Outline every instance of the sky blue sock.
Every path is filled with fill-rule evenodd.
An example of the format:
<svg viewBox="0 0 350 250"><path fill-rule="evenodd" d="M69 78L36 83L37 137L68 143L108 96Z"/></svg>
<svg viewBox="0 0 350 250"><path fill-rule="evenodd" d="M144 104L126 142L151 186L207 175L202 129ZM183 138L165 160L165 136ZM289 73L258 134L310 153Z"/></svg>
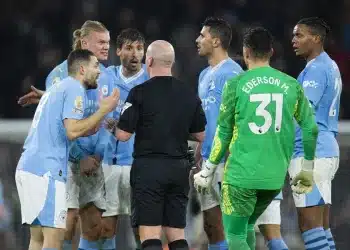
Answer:
<svg viewBox="0 0 350 250"><path fill-rule="evenodd" d="M326 229L328 230L325 230L326 237L328 242L329 248L332 250L336 249L334 239L330 229Z"/></svg>
<svg viewBox="0 0 350 250"><path fill-rule="evenodd" d="M302 232L302 237L305 245L305 249L308 250L312 249L323 250L329 250L328 242L326 236L326 234L323 228L324 227L317 227L304 232L303 234Z"/></svg>
<svg viewBox="0 0 350 250"><path fill-rule="evenodd" d="M89 241L81 237L79 243L79 245L78 250L99 250L100 245L99 243L101 242L97 241Z"/></svg>
<svg viewBox="0 0 350 250"><path fill-rule="evenodd" d="M267 246L269 250L288 250L288 248L283 239L281 238L275 238L277 239L273 239L267 242Z"/></svg>
<svg viewBox="0 0 350 250"><path fill-rule="evenodd" d="M62 249L65 250L72 250L72 240L64 240Z"/></svg>
<svg viewBox="0 0 350 250"><path fill-rule="evenodd" d="M116 236L113 237L108 239L101 239L100 242L100 249L103 250L116 250Z"/></svg>
<svg viewBox="0 0 350 250"><path fill-rule="evenodd" d="M224 240L225 241L218 242L214 244L209 244L208 246L208 250L228 250L228 245L226 241Z"/></svg>

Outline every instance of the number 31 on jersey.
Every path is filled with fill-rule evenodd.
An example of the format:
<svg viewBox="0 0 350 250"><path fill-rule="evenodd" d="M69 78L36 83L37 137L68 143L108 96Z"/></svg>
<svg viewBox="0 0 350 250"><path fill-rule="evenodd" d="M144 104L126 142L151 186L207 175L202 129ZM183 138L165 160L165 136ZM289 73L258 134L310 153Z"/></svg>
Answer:
<svg viewBox="0 0 350 250"><path fill-rule="evenodd" d="M280 132L281 128L282 119L283 99L283 93L265 93L263 94L254 94L250 95L250 102L260 102L259 106L256 108L255 115L262 117L264 121L263 125L259 126L253 122L248 123L250 130L255 134L265 134L271 127L274 119L274 132ZM275 117L273 118L270 112L266 108L272 101L276 103Z"/></svg>

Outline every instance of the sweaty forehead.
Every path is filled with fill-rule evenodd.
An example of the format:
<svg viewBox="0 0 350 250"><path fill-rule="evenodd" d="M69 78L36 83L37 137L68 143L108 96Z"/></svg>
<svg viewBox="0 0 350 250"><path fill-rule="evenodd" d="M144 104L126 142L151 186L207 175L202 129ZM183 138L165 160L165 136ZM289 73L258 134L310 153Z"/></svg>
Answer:
<svg viewBox="0 0 350 250"><path fill-rule="evenodd" d="M304 34L307 35L305 34L310 34L310 31L309 27L303 24L297 24L294 28L293 30L293 34L300 33Z"/></svg>
<svg viewBox="0 0 350 250"><path fill-rule="evenodd" d="M207 36L211 36L210 31L210 27L208 26L203 26L201 32L202 35Z"/></svg>

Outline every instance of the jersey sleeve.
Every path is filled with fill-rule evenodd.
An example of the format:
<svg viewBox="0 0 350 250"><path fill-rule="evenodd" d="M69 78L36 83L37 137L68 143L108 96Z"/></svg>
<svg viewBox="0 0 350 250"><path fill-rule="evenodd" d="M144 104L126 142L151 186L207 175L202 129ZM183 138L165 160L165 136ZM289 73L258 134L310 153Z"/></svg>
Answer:
<svg viewBox="0 0 350 250"><path fill-rule="evenodd" d="M233 135L234 122L235 104L236 88L238 79L236 78L227 81L224 87L223 92L222 98L222 102L220 106L220 111L218 119L218 124L216 130L215 136L213 142L209 160L213 164L219 164L225 155L228 149L231 140Z"/></svg>
<svg viewBox="0 0 350 250"><path fill-rule="evenodd" d="M74 119L78 120L83 119L84 112L86 103L85 93L84 89L80 86L77 86L77 84L75 84L69 88L68 87L65 91L65 96L63 106L63 112L62 119Z"/></svg>
<svg viewBox="0 0 350 250"><path fill-rule="evenodd" d="M315 155L316 145L317 141L318 129L312 107L304 93L303 89L299 86L299 95L298 100L296 104L294 116L296 120L301 128L302 132L302 138L304 150L304 158L307 160L313 160Z"/></svg>
<svg viewBox="0 0 350 250"><path fill-rule="evenodd" d="M139 115L139 101L137 97L137 95L136 88L133 88L129 93L121 112L118 124L119 129L120 129L129 133L134 133L138 121Z"/></svg>
<svg viewBox="0 0 350 250"><path fill-rule="evenodd" d="M305 94L312 105L315 109L318 106L319 102L322 97L327 86L327 75L325 71L320 67L322 66L311 65L310 67L304 76L302 84L305 92Z"/></svg>
<svg viewBox="0 0 350 250"><path fill-rule="evenodd" d="M207 119L206 134L205 139L203 143L203 154L202 152L204 158L208 158L209 156L212 144L215 134L220 109L220 105L222 101L222 95L224 86L226 81L232 78L237 75L234 73L228 73L218 77L216 81L211 83L208 93L207 98L203 100L206 118Z"/></svg>
<svg viewBox="0 0 350 250"><path fill-rule="evenodd" d="M47 91L51 86L52 86L60 81L64 78L62 74L63 72L63 71L60 66L57 66L51 71L47 77L45 83L45 87Z"/></svg>

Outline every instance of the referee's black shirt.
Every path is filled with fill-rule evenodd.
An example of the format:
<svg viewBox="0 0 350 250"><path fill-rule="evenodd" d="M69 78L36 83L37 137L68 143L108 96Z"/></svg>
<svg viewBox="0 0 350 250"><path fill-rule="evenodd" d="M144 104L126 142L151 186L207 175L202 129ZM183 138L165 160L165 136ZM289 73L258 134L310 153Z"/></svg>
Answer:
<svg viewBox="0 0 350 250"><path fill-rule="evenodd" d="M194 91L186 84L171 76L158 76L152 78L144 83L133 88L130 92L124 105L118 125L119 128L127 132L136 134L135 138L133 158L145 157L185 158L188 146L187 142L190 133L199 133L205 130L206 121L204 112L202 108L200 99Z"/></svg>

